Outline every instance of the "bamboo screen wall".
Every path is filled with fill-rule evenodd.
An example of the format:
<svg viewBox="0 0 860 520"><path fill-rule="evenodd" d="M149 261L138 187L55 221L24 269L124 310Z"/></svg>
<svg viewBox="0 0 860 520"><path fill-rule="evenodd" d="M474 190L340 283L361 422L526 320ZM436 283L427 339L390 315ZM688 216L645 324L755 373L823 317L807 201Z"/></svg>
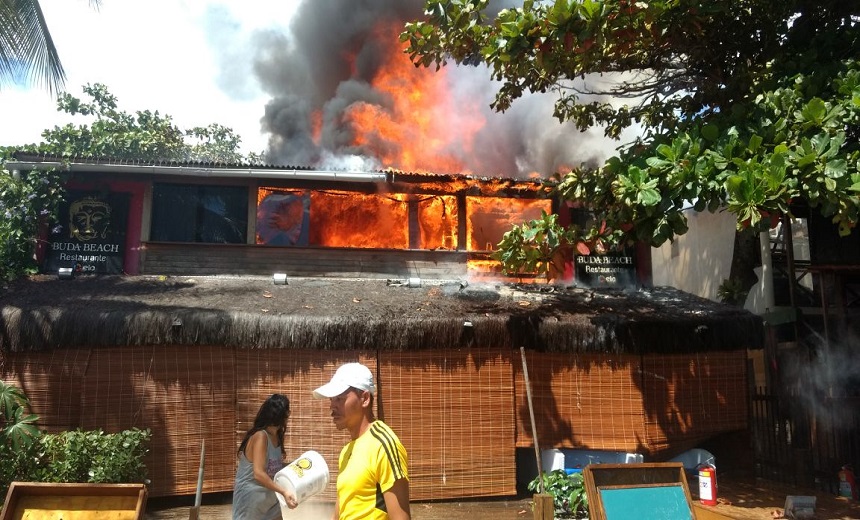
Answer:
<svg viewBox="0 0 860 520"><path fill-rule="evenodd" d="M642 384L643 388L643 402L648 413L646 417L646 438L652 452L662 452L670 449L675 453L694 447L699 443L722 432L734 431L746 428L748 419L748 402L747 359L744 351L728 352L697 353L686 355L646 356L643 360Z"/></svg>
<svg viewBox="0 0 860 520"><path fill-rule="evenodd" d="M527 363L534 401L539 444L541 448L581 448L639 453L658 458L665 452L680 453L717 434L746 428L748 415L745 350L726 352L636 356L626 355L527 352ZM518 447L530 447L533 443L521 359L517 356L515 364Z"/></svg>
<svg viewBox="0 0 860 520"><path fill-rule="evenodd" d="M641 452L645 429L642 393L637 384L641 363L640 356L624 355L526 352L539 446L543 448L570 448L585 447L596 450L615 450L629 452ZM517 356L515 360L517 447L533 447L533 440L521 356Z"/></svg>
<svg viewBox="0 0 860 520"><path fill-rule="evenodd" d="M232 491L237 446L265 397L276 391L290 396L292 412L285 444L289 461L309 449L318 450L329 464L332 483L314 500L333 501L338 452L349 436L333 428L327 400L314 400L311 390L327 381L339 364L358 359L377 371L379 387L378 414L395 429L409 451L412 500L511 495L516 492L516 449L533 447L520 354L509 349L357 352L280 349L242 349L203 346L111 347L0 354L0 378L25 390L44 430L54 432L77 428L116 431L133 427L152 429L153 435L147 460L151 497L194 493L202 439L206 439L205 493ZM669 450L680 451L714 434L746 428L745 351L723 353L631 356L600 354L527 353L541 448L562 447L632 451L653 455Z"/></svg>
<svg viewBox="0 0 860 520"><path fill-rule="evenodd" d="M453 497L499 496L516 495L515 438L512 401L513 393L510 352L476 350L441 350L410 352L380 352L381 407L386 421L397 432L409 454L410 489L411 495L434 499Z"/></svg>

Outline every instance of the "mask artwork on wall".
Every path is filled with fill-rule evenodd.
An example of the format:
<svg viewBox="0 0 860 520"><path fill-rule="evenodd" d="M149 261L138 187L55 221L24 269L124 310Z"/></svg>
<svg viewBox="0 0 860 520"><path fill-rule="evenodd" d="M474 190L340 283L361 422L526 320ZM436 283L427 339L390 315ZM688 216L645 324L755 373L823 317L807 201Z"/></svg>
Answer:
<svg viewBox="0 0 860 520"><path fill-rule="evenodd" d="M125 241L129 204L129 195L124 193L96 193L69 191L60 207L58 224L51 230L43 271L54 274L60 268L72 268L76 274L121 274L123 270L123 262L126 245Z"/></svg>

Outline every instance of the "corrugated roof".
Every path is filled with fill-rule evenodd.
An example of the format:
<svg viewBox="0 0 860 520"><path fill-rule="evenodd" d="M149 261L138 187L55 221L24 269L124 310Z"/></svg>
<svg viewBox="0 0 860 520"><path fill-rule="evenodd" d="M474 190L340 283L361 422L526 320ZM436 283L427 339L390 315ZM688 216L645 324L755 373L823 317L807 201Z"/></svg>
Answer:
<svg viewBox="0 0 860 520"><path fill-rule="evenodd" d="M267 163L227 163L196 161L151 160L140 160L100 156L65 156L17 151L12 154L13 160L9 162L14 166L15 162L28 163L59 163L83 165L103 165L202 169L232 169L255 170L272 172L285 171L301 171L308 172L319 171L320 168L304 165L287 165ZM325 171L349 173L375 173L385 175L393 182L449 182L457 180L466 180L489 183L497 183L520 184L537 186L548 183L553 184L553 180L531 179L520 179L492 176L479 176L467 173L443 173L408 171L390 168L361 171L342 169L326 169Z"/></svg>

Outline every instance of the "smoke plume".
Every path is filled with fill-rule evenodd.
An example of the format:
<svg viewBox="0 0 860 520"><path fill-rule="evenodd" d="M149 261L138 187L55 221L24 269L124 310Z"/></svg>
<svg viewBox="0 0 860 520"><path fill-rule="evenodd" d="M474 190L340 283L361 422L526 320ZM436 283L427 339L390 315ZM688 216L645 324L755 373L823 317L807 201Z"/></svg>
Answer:
<svg viewBox="0 0 860 520"><path fill-rule="evenodd" d="M263 130L269 135L268 161L276 164L334 169L369 169L390 168L438 173L471 173L476 175L509 177L548 176L561 169L602 162L619 143L604 138L601 128L581 132L569 124L562 124L552 116L554 94L528 94L502 115L488 108L498 88L485 67L449 65L440 71L413 67L398 38L406 21L421 19L424 0L303 0L292 19L289 33L259 35L253 70L264 90L271 96L262 119ZM508 6L496 1L495 11Z"/></svg>

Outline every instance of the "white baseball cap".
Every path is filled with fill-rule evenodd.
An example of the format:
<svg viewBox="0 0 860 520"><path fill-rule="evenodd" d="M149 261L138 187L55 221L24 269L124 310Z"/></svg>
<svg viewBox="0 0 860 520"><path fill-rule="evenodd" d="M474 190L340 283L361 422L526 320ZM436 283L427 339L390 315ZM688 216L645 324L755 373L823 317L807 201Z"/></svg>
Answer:
<svg viewBox="0 0 860 520"><path fill-rule="evenodd" d="M376 389L373 380L373 375L369 368L360 363L346 363L338 368L330 381L313 392L315 398L322 399L335 397L343 393L352 387L361 390L375 394Z"/></svg>

